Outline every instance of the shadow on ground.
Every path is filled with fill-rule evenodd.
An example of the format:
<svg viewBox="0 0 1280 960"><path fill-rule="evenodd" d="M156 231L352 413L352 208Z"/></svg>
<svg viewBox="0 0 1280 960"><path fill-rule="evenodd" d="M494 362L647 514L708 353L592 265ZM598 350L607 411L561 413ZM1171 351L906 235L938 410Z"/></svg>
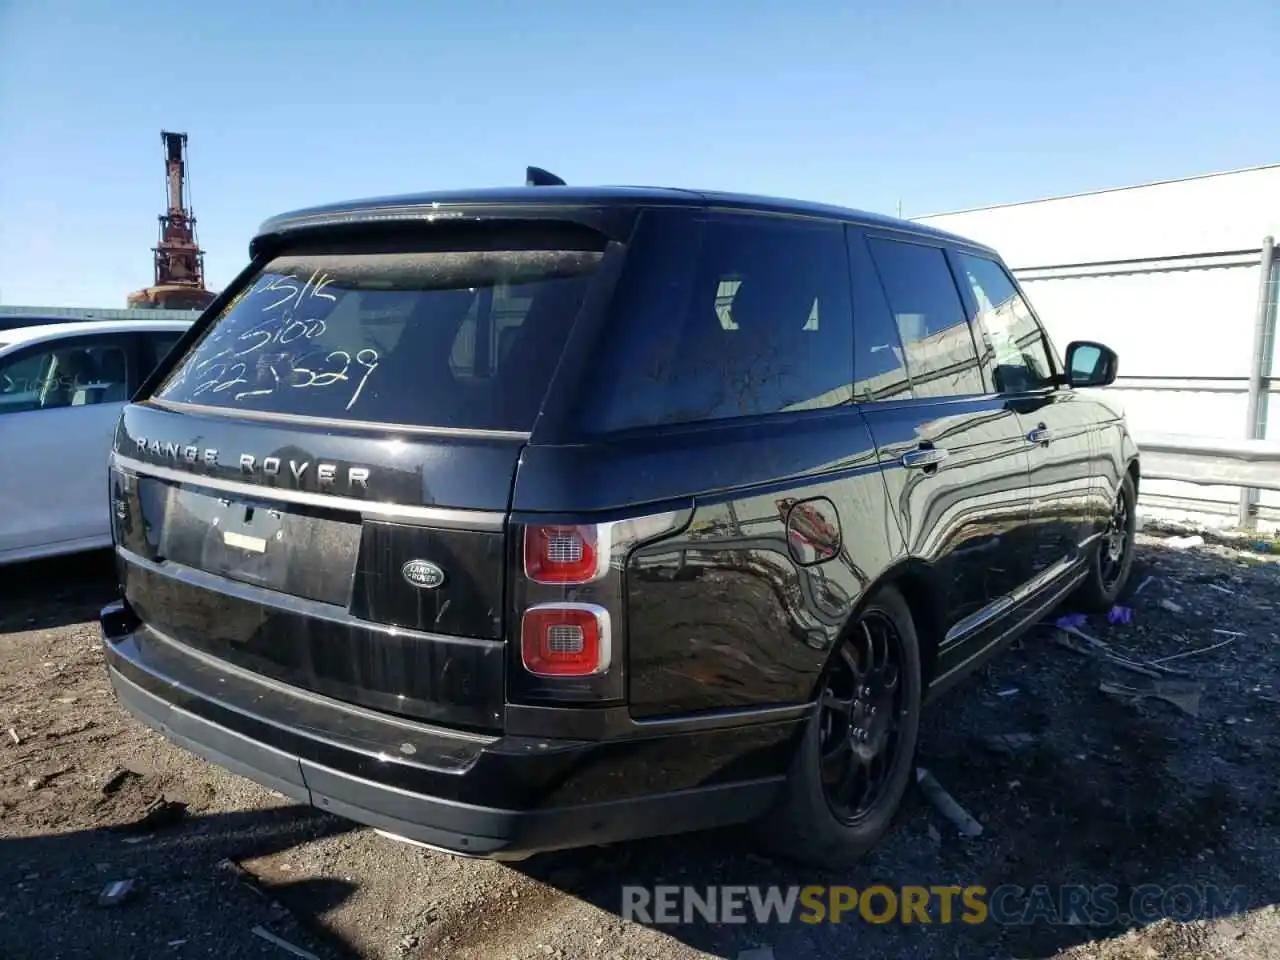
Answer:
<svg viewBox="0 0 1280 960"><path fill-rule="evenodd" d="M118 591L112 553L107 549L68 556L0 567L0 634L53 628L96 620L102 607L117 598Z"/></svg>
<svg viewBox="0 0 1280 960"><path fill-rule="evenodd" d="M167 829L145 835L138 843L128 825L53 835L0 839L0 886L7 891L0 914L0 954L8 960L23 958L144 958L191 955L279 958L282 948L253 933L256 926L326 959L355 956L343 939L313 919L338 907L354 893L354 885L338 878L311 879L265 892L235 865L241 859L284 852L300 844L350 831L352 823L293 806L266 810L223 813L187 818ZM101 906L98 897L110 883L132 879L133 893L117 906ZM276 904L285 900L306 908L291 915Z"/></svg>

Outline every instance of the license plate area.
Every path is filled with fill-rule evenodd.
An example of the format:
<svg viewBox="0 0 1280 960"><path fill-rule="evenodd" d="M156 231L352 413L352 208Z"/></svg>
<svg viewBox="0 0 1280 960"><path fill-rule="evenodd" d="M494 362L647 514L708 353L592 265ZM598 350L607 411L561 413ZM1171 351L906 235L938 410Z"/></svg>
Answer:
<svg viewBox="0 0 1280 960"><path fill-rule="evenodd" d="M361 518L355 515L254 498L228 496L171 486L167 494L159 557L230 579L313 600L348 607L361 534Z"/></svg>

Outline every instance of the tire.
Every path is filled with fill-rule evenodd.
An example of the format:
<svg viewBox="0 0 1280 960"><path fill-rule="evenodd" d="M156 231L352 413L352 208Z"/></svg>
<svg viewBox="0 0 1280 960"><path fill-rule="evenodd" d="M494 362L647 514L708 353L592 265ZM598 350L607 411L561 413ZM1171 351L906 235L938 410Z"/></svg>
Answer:
<svg viewBox="0 0 1280 960"><path fill-rule="evenodd" d="M1132 475L1126 474L1119 491L1112 517L1104 534L1090 553L1087 576L1078 589L1075 598L1079 606L1090 612L1105 612L1113 606L1122 594L1127 584L1132 567L1136 526L1136 496ZM1118 557L1113 553L1118 548Z"/></svg>
<svg viewBox="0 0 1280 960"><path fill-rule="evenodd" d="M909 607L897 590L887 586L877 591L865 604L856 622L846 631L820 682L817 707L802 732L781 797L774 809L755 825L760 844L776 855L816 866L837 869L853 864L875 846L889 828L910 782L919 730L922 694L919 643ZM840 792L824 786L822 757L825 747L849 752L850 761L883 743L885 718L896 716L897 720L891 755L875 778L883 784L861 812L853 811L829 795ZM871 687L853 684L857 677L850 662L867 664L863 649L889 624L897 632L899 697L886 704L887 681L870 672L865 682L878 684L875 693L862 697ZM839 780L837 759L828 761L828 779ZM823 703L845 705L847 691L854 695L848 712ZM859 741L856 733L867 728L870 739ZM864 767L871 778L875 766Z"/></svg>

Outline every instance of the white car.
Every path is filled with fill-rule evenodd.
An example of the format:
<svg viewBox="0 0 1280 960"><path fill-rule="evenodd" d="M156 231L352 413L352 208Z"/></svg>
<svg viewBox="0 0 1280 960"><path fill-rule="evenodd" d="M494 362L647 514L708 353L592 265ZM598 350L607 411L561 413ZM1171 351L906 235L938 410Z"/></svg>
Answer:
<svg viewBox="0 0 1280 960"><path fill-rule="evenodd" d="M109 546L108 461L116 422L125 403L190 325L189 320L101 320L32 326L0 331L0 565Z"/></svg>

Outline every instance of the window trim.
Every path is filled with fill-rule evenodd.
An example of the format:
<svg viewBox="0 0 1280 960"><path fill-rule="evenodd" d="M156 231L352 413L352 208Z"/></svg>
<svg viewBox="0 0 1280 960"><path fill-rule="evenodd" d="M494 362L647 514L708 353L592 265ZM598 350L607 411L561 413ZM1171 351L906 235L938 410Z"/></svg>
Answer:
<svg viewBox="0 0 1280 960"><path fill-rule="evenodd" d="M862 232L868 255L888 306L896 329L898 325L892 302L870 244L872 239L918 246L940 251L961 306L962 317L970 336L970 340L978 366L979 376L984 392L973 393L921 396L916 392L916 377L912 371L907 349L904 342L904 362L912 388L912 399L924 402L945 402L970 400L992 395L981 365L982 355L969 314L968 302L950 253L953 245L924 235L868 228L863 228ZM901 342L901 329L897 330Z"/></svg>

